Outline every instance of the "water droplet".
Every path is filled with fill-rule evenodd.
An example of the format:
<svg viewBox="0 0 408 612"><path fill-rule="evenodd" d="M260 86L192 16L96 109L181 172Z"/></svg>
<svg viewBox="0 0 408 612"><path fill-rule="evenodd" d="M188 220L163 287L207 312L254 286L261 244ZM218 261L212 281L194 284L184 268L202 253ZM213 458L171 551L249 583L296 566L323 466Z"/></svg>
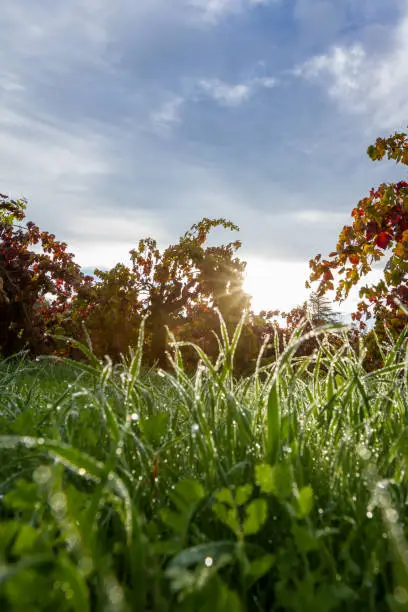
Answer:
<svg viewBox="0 0 408 612"><path fill-rule="evenodd" d="M408 591L403 587L399 586L395 588L394 593L394 598L396 599L397 603L403 605L408 603Z"/></svg>
<svg viewBox="0 0 408 612"><path fill-rule="evenodd" d="M85 476L86 472L86 469L82 467L80 469L79 467L78 474L81 476Z"/></svg>
<svg viewBox="0 0 408 612"><path fill-rule="evenodd" d="M396 510L392 508L387 508L385 511L385 515L387 520L391 523L396 523L398 519L398 514Z"/></svg>
<svg viewBox="0 0 408 612"><path fill-rule="evenodd" d="M50 479L52 475L52 473L50 467L46 466L40 466L34 471L33 478L36 483L40 485L43 485L47 483Z"/></svg>
<svg viewBox="0 0 408 612"><path fill-rule="evenodd" d="M213 559L210 557L206 557L204 562L207 568L208 567L212 567L213 563Z"/></svg>
<svg viewBox="0 0 408 612"><path fill-rule="evenodd" d="M138 421L140 417L139 416L137 413L132 413L130 417L133 422L134 422Z"/></svg>
<svg viewBox="0 0 408 612"><path fill-rule="evenodd" d="M372 519L373 517L373 513L370 511L369 510L366 514L366 515L368 519Z"/></svg>
<svg viewBox="0 0 408 612"><path fill-rule="evenodd" d="M78 567L82 573L86 575L90 573L93 569L93 563L92 558L86 556L79 560Z"/></svg>
<svg viewBox="0 0 408 612"><path fill-rule="evenodd" d="M50 505L55 512L58 513L62 513L65 511L66 507L66 496L61 492L60 492L53 494L50 500Z"/></svg>
<svg viewBox="0 0 408 612"><path fill-rule="evenodd" d="M365 447L363 446L362 446L358 449L358 453L361 458L365 461L368 461L371 457L371 451Z"/></svg>

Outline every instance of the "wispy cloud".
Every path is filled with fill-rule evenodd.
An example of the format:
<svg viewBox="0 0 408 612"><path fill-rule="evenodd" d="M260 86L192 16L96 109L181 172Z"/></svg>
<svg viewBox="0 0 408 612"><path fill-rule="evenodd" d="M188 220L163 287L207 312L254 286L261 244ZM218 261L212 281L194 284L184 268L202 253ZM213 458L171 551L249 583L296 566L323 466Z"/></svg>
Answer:
<svg viewBox="0 0 408 612"><path fill-rule="evenodd" d="M334 46L326 53L311 58L296 69L295 73L311 81L320 83L326 90L329 96L335 100L343 111L365 114L370 121L385 128L395 128L408 120L408 3L405 12L395 29L388 48L379 52L374 49L369 49L358 43L348 46Z"/></svg>
<svg viewBox="0 0 408 612"><path fill-rule="evenodd" d="M271 5L280 3L280 0L188 0L189 4L200 12L204 20L211 22L215 22L224 16L233 13L238 13L256 7Z"/></svg>
<svg viewBox="0 0 408 612"><path fill-rule="evenodd" d="M341 108L373 117L380 110L390 123L407 109L408 26L402 20L396 30L376 19L393 39L384 53L386 42L372 52L359 27L349 28L346 40L360 43L350 46L336 26L338 11L347 16L340 21L348 26L351 7L395 4L401 0L343 0L341 11L334 0L295 0L280 3L282 11L274 10L279 0L126 0L71 0L69 6L61 0L15 0L3 3L0 24L2 43L0 50L0 190L30 199L29 216L67 242L84 265L110 265L118 259L127 260L127 251L142 235L151 234L167 245L200 216L226 216L242 226L243 257L271 260L302 262L318 251L330 251L354 201L371 185L370 171L354 153L363 149L360 122L337 110L337 105L322 104L315 87L306 87L303 79L322 85ZM298 79L288 79L286 69L299 62ZM312 42L321 55L307 61ZM325 37L315 37L324 22Z"/></svg>
<svg viewBox="0 0 408 612"><path fill-rule="evenodd" d="M185 99L180 96L173 96L162 104L159 108L151 113L150 120L154 130L162 134L168 134L172 127L181 122L181 112L182 108L185 103Z"/></svg>
<svg viewBox="0 0 408 612"><path fill-rule="evenodd" d="M258 90L264 88L270 89L277 85L277 79L270 77L259 77L242 83L234 84L228 83L219 79L204 79L199 81L198 86L201 91L210 98L221 105L231 107L238 106L246 101Z"/></svg>

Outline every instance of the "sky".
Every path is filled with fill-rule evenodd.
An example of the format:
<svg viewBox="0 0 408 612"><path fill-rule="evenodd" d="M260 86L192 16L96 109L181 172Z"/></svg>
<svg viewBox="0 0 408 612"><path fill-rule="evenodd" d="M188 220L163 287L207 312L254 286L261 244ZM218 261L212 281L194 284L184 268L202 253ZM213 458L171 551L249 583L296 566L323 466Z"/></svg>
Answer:
<svg viewBox="0 0 408 612"><path fill-rule="evenodd" d="M304 285L311 256L332 251L342 226L351 222L350 211L372 186L401 177L402 171L388 162L372 163L366 155L367 146L377 138L408 127L408 0L69 0L3 0L0 21L0 192L29 199L28 217L67 243L85 269L129 262L128 252L145 236L154 236L162 246L172 243L202 217L226 217L241 227L238 238L244 243L239 255L248 262L246 288L253 296L253 308L288 309L308 297ZM356 295L340 309L350 311L355 303Z"/></svg>

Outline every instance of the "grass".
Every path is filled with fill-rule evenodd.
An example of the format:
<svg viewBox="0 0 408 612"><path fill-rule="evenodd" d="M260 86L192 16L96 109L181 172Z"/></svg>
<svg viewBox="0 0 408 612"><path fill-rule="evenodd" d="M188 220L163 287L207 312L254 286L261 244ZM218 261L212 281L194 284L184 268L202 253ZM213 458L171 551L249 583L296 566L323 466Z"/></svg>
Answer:
<svg viewBox="0 0 408 612"><path fill-rule="evenodd" d="M407 333L383 347L385 368L368 374L343 333L342 349L334 349L321 329L319 350L309 358L296 357L301 331L297 332L276 364L261 367L249 378L234 379L233 359L241 328L230 339L221 321L221 355L214 366L200 350L200 362L194 377L183 371L182 348L176 346L172 372L144 372L141 368L141 345L119 365L98 361L85 346L86 363L17 360L0 362L0 609L16 611L207 611L357 611L408 610L408 547L406 541L407 467L408 458Z"/></svg>

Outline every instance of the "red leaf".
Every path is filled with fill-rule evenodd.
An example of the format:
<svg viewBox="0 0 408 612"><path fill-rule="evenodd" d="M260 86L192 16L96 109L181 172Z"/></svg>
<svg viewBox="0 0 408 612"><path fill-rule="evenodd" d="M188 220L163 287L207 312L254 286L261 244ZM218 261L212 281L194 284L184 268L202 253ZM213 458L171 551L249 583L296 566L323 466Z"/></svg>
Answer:
<svg viewBox="0 0 408 612"><path fill-rule="evenodd" d="M376 238L375 240L375 244L379 247L383 249L387 248L388 245L390 241L390 235L386 232L381 232Z"/></svg>
<svg viewBox="0 0 408 612"><path fill-rule="evenodd" d="M366 236L367 240L371 240L378 231L378 225L376 222L372 221L371 221L367 224L366 231Z"/></svg>
<svg viewBox="0 0 408 612"><path fill-rule="evenodd" d="M349 257L350 262L354 265L358 265L360 261L360 260L359 256L355 254L351 254Z"/></svg>

